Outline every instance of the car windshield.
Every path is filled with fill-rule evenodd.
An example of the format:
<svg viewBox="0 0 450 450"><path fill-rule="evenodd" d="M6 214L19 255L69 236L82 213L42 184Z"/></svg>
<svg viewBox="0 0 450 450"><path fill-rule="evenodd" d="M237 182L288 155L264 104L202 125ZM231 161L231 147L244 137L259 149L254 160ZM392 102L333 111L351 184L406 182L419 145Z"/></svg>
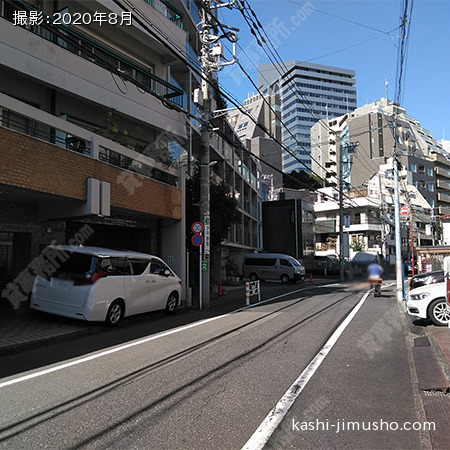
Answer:
<svg viewBox="0 0 450 450"><path fill-rule="evenodd" d="M290 263L295 266L301 266L301 265L298 261L293 258L287 258Z"/></svg>

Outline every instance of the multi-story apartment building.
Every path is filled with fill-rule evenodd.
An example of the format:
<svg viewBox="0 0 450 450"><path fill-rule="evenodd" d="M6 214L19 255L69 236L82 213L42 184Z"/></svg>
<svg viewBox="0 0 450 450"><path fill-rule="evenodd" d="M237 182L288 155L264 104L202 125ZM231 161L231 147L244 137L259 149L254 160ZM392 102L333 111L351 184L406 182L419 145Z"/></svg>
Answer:
<svg viewBox="0 0 450 450"><path fill-rule="evenodd" d="M352 186L357 188L363 186L396 151L402 167L406 169L407 183L415 186L433 208L435 216L448 208L450 199L445 192L448 181L450 181L446 153L439 142L431 136L430 132L423 128L417 120L407 115L405 109L389 99L383 99L357 109L353 112L331 120L321 120L312 128L312 138L321 144L315 145L312 140L314 159L312 169L337 186L341 153L343 160L343 176L348 188Z"/></svg>
<svg viewBox="0 0 450 450"><path fill-rule="evenodd" d="M228 120L240 139L251 153L256 156L260 168L261 174L262 192L263 200L273 200L275 197L275 191L283 186L282 170L282 147L279 143L281 142L281 105L279 95L267 96L256 95L248 98L244 103L243 107L247 113L236 110L231 111L228 116ZM264 132L262 128L257 126L255 122L261 124L264 129L269 131L270 135Z"/></svg>
<svg viewBox="0 0 450 450"><path fill-rule="evenodd" d="M217 286L220 281L241 276L242 262L245 254L262 248L261 171L259 162L253 157L225 117L221 117L213 121L215 128L220 128L220 134L211 134L211 162L219 162L211 167L213 181L217 183L224 182L229 188L231 193L237 201L237 208L239 221L231 225L227 236L221 244L220 248L211 255L213 267L211 274L211 281Z"/></svg>
<svg viewBox="0 0 450 450"><path fill-rule="evenodd" d="M355 251L369 251L382 254L386 262L393 266L395 262L394 209L394 183L391 165L384 165L377 174L368 181L367 187L357 190L351 190L346 193L343 203L344 215L348 218L343 226L344 234L344 247L350 259ZM411 258L412 250L421 245L431 245L433 241L429 231L432 209L426 200L420 193L415 186L406 184L406 171L402 171L402 184L404 188L400 193L400 204L409 205L413 212L413 221L409 215L401 218L401 231L402 253L405 258ZM339 211L338 194L334 188L326 187L318 190L318 197L314 207L316 218L316 250L339 250ZM413 242L411 236L415 237Z"/></svg>
<svg viewBox="0 0 450 450"><path fill-rule="evenodd" d="M2 57L0 65L1 151L0 195L2 204L0 223L0 278L3 283L29 271L28 265L47 244L69 242L137 250L161 255L181 276L184 267L183 210L179 171L172 166L171 150L175 141L184 145L187 140L185 107L194 77L182 60L191 49L190 40L195 43L195 22L184 2L156 2L136 1L132 12L114 2L89 2L69 0L63 3L51 1L0 2L0 50ZM167 46L167 42L181 51L179 60Z"/></svg>
<svg viewBox="0 0 450 450"><path fill-rule="evenodd" d="M263 93L279 94L282 102L282 121L284 125L282 137L284 146L290 151L283 154L283 172L288 172L304 170L311 167L311 145L315 145L320 143L311 140L311 127L321 119L331 119L352 111L356 108L357 100L355 71L340 68L297 61L288 61L283 64L283 70L280 74L279 65L263 64L258 65L258 86Z"/></svg>
<svg viewBox="0 0 450 450"><path fill-rule="evenodd" d="M2 210L0 217L0 284L17 279L47 244L70 242L143 251L162 256L182 278L185 288L191 281L186 271L185 207L190 207L189 199L183 200L184 175L194 165L200 149L200 124L185 114L199 115L190 93L200 85L198 56L199 50L198 28L199 10L195 0L149 1L122 2L86 1L69 0L65 2L31 1L25 2L0 2L0 118L1 162L0 195ZM238 199L243 222L230 230L229 243L231 247L258 247L260 216L258 211L256 166L243 153L215 136L211 141L211 159L220 162L214 168L216 175L231 185ZM238 139L229 130L230 140Z"/></svg>

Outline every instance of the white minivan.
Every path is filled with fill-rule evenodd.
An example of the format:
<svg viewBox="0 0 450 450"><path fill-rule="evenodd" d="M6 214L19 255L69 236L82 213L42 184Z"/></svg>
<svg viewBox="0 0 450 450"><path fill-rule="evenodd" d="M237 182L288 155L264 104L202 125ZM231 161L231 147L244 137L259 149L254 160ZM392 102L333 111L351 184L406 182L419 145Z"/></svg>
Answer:
<svg viewBox="0 0 450 450"><path fill-rule="evenodd" d="M30 304L32 309L72 318L90 321L105 321L108 326L117 325L123 317L151 311L165 309L167 313L173 313L180 304L181 298L181 282L179 278L165 262L156 256L132 251L120 251L94 247L58 246L49 246L53 251L58 253L59 258L52 268L41 268L35 279Z"/></svg>
<svg viewBox="0 0 450 450"><path fill-rule="evenodd" d="M299 280L303 281L305 277L305 267L298 261L289 255L276 253L248 253L245 257L243 267L243 277L254 281L259 280L263 281L268 280L278 280L285 284L290 283L294 283Z"/></svg>

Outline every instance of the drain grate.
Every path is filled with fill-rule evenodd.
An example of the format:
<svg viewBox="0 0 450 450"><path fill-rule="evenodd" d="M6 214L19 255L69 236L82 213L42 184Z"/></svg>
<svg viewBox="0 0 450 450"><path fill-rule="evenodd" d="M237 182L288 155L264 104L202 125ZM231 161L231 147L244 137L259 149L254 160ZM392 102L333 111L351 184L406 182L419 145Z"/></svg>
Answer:
<svg viewBox="0 0 450 450"><path fill-rule="evenodd" d="M446 392L450 385L447 380L438 361L435 353L433 347L429 346L415 346L413 349L413 353L418 381L419 385L419 389L427 391L434 391L432 390Z"/></svg>
<svg viewBox="0 0 450 450"><path fill-rule="evenodd" d="M430 346L430 342L428 338L429 337L420 337L414 339L414 345L415 347Z"/></svg>
<svg viewBox="0 0 450 450"><path fill-rule="evenodd" d="M440 449L450 448L450 434L448 431L450 428L450 395L438 394L431 394L433 395L426 394L422 396L423 403L425 408L428 422L435 425L435 429L429 428L433 448Z"/></svg>

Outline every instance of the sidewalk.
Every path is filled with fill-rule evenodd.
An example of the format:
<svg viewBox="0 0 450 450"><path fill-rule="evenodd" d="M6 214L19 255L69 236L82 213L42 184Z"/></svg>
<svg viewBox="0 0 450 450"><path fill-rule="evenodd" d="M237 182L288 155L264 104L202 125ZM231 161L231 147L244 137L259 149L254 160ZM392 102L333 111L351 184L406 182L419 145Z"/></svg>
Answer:
<svg viewBox="0 0 450 450"><path fill-rule="evenodd" d="M0 355L3 353L13 351L18 348L52 339L63 338L69 335L85 333L94 328L97 329L105 326L101 323L81 321L43 313L33 310L26 310L15 313L9 311L4 308L0 308ZM224 286L223 291L224 295L219 297L215 300L211 301L211 309L213 310L240 297L242 299L240 306L245 306L245 285L239 286Z"/></svg>

